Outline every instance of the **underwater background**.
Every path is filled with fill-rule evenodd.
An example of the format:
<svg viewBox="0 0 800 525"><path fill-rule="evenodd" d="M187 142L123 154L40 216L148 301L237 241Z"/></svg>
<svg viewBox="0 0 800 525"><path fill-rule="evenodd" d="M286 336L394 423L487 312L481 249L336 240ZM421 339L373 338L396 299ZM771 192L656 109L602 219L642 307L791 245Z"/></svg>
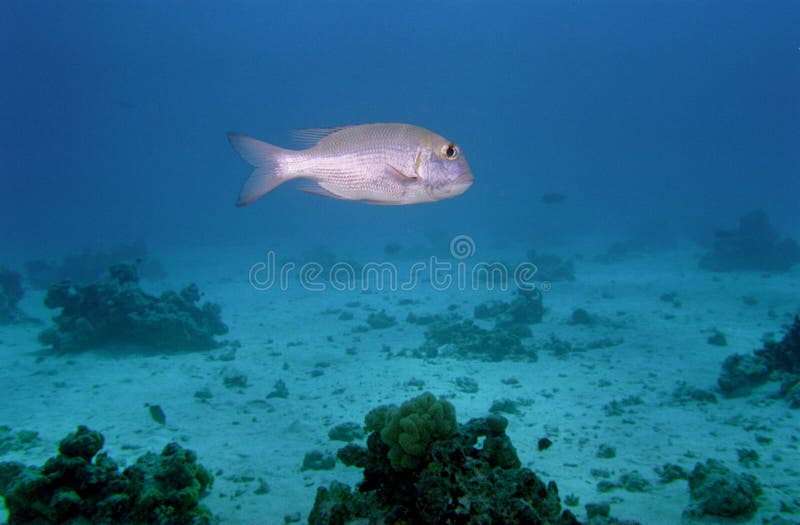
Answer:
<svg viewBox="0 0 800 525"><path fill-rule="evenodd" d="M147 522L291 523L332 523L316 490L336 480L355 485L363 473L335 453L345 443L328 438L333 429L349 430L346 441L367 445L379 479L401 479L412 494L438 443L464 434L448 415L452 406L460 423L492 413L507 418L507 429L485 431L476 443L449 444L481 457L486 469L525 470L558 484L559 509L526 501L544 522L596 521L619 519L649 523L738 518L751 523L797 523L800 518L797 408L800 404L800 212L800 5L796 2L150 2L6 2L0 4L0 347L5 400L0 409L0 492L6 500L8 524L35 522L28 505L62 490L51 477L45 497L25 484L13 462L38 466L57 453L59 440L83 424L104 435L105 450L125 468L150 451L184 458L169 443L192 449L208 472L190 465L193 505L178 509L163 486L161 500L129 520ZM244 209L233 206L250 169L227 143L229 130L290 148L292 129L400 121L425 127L458 143L469 160L476 182L458 198L414 206L378 206L314 197L284 185ZM388 265L402 277L434 256L453 265L497 264L506 278L524 263L536 266L534 290L492 288L487 274L439 288L428 273L404 289L378 286L367 278L343 291L333 286L329 269L338 262L360 271L371 263ZM437 523L487 511L449 486L442 513L372 509L386 522ZM264 287L263 265L319 263L321 288L306 286L296 272L285 282ZM417 412L434 435L407 458L390 430ZM99 494L78 493L45 518L57 524L103 504ZM714 478L705 496L729 488L747 501L716 506L703 500L706 478ZM489 438L515 446L518 461L489 457ZM532 514L490 515L495 523L530 522ZM363 417L384 403L396 406L371 425ZM487 506L518 508L498 499Z"/></svg>

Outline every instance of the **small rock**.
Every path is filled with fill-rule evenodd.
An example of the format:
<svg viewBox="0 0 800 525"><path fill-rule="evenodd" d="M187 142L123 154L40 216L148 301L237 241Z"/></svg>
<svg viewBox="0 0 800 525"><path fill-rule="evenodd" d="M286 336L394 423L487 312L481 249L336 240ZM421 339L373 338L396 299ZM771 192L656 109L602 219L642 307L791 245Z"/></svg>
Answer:
<svg viewBox="0 0 800 525"><path fill-rule="evenodd" d="M712 335L709 336L707 340L708 343L715 346L727 346L727 340L725 335L720 331L714 328Z"/></svg>
<svg viewBox="0 0 800 525"><path fill-rule="evenodd" d="M284 518L284 522L285 524L294 523L300 522L302 518L300 512L293 512L295 513L285 515Z"/></svg>
<svg viewBox="0 0 800 525"><path fill-rule="evenodd" d="M194 397L202 401L206 401L212 398L214 396L213 395L208 387L205 387L199 390L198 390L194 393Z"/></svg>
<svg viewBox="0 0 800 525"><path fill-rule="evenodd" d="M385 329L396 325L396 318L387 314L385 310L381 310L380 312L376 313L372 313L368 315L367 319L367 323L371 329Z"/></svg>
<svg viewBox="0 0 800 525"><path fill-rule="evenodd" d="M361 425L353 422L345 422L332 427L328 434L329 439L337 441L351 442L357 439L362 439L364 436L364 431Z"/></svg>
<svg viewBox="0 0 800 525"><path fill-rule="evenodd" d="M661 483L669 483L678 479L688 479L688 473L680 466L673 464L665 463L662 467L655 467L655 471L658 476Z"/></svg>
<svg viewBox="0 0 800 525"><path fill-rule="evenodd" d="M596 517L608 517L610 513L610 504L606 502L600 503L589 503L585 505L587 516L590 520Z"/></svg>
<svg viewBox="0 0 800 525"><path fill-rule="evenodd" d="M335 468L336 460L332 454L314 450L305 454L301 469L302 471L309 470L331 470Z"/></svg>
<svg viewBox="0 0 800 525"><path fill-rule="evenodd" d="M757 464L759 460L759 456L756 450L752 449L743 449L737 449L738 461L746 467L751 467Z"/></svg>
<svg viewBox="0 0 800 525"><path fill-rule="evenodd" d="M284 381L279 379L274 383L273 390L265 396L269 399L272 398L288 398L288 389Z"/></svg>
<svg viewBox="0 0 800 525"><path fill-rule="evenodd" d="M591 316L585 309L581 308L576 308L572 313L571 318L570 316L569 324L576 325L589 325L593 323L593 320Z"/></svg>
<svg viewBox="0 0 800 525"><path fill-rule="evenodd" d="M153 405L147 404L149 405L145 405L149 408L149 413L152 419L156 422L162 425L166 425L166 417L164 412L162 408L157 404Z"/></svg>
<svg viewBox="0 0 800 525"><path fill-rule="evenodd" d="M268 484L264 479L259 477L258 480L258 487L254 490L254 494L259 495L264 495L270 493L270 488Z"/></svg>
<svg viewBox="0 0 800 525"><path fill-rule="evenodd" d="M224 386L228 388L243 388L247 387L248 380L246 375L237 369L230 367L226 367L222 373Z"/></svg>
<svg viewBox="0 0 800 525"><path fill-rule="evenodd" d="M619 485L626 490L630 492L645 492L650 486L650 482L645 479L638 471L633 471L622 474L619 478Z"/></svg>
<svg viewBox="0 0 800 525"><path fill-rule="evenodd" d="M615 447L605 444L601 444L598 449L596 453L596 457L606 459L610 459L616 457L616 451Z"/></svg>
<svg viewBox="0 0 800 525"><path fill-rule="evenodd" d="M501 413L505 413L509 414L516 415L520 413L517 402L509 399L501 399L493 402L489 410L491 414Z"/></svg>
<svg viewBox="0 0 800 525"><path fill-rule="evenodd" d="M455 384L458 390L464 393L470 394L477 393L479 389L478 382L474 379L470 377L464 376L455 378Z"/></svg>

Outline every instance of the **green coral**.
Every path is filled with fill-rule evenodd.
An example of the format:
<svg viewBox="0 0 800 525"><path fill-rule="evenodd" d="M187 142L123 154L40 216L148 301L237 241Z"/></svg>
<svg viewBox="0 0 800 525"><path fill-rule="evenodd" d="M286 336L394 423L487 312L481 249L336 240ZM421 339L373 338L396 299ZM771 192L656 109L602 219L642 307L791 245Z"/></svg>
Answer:
<svg viewBox="0 0 800 525"><path fill-rule="evenodd" d="M129 525L206 525L211 523L211 512L199 502L213 482L213 477L203 466L197 463L195 453L175 443L168 444L160 455L148 453L140 457L135 464L120 472L117 464L105 453L98 453L104 442L102 435L82 426L60 442L58 455L50 459L41 467L26 467L19 463L0 463L0 495L4 497L9 516L9 523L16 525L43 525L59 523L85 523L102 524L125 523Z"/></svg>
<svg viewBox="0 0 800 525"><path fill-rule="evenodd" d="M381 440L389 447L388 457L394 469L415 469L424 464L431 445L434 441L451 437L457 430L455 410L452 404L443 399L437 399L431 392L427 392L404 403L397 409L388 414L386 423L380 431Z"/></svg>
<svg viewBox="0 0 800 525"><path fill-rule="evenodd" d="M368 415L367 423L372 429L365 447L351 443L338 452L339 459L346 465L363 469L363 479L356 490L335 481L328 488L320 487L308 520L309 525L340 525L346 523L385 523L415 525L431 524L514 525L580 525L570 510L562 510L555 482L546 483L530 470L522 467L510 439L504 432L509 421L498 415L474 419L450 431L450 424L455 422L454 410L449 403L427 393L398 407L381 407ZM440 436L425 447L422 440L413 440L413 451L425 450L424 456L413 456L404 451L402 459L419 465L415 468L400 468L390 455L401 446L400 434L419 436L420 421L423 427ZM385 441L383 433L395 438ZM414 426L415 432L404 432Z"/></svg>
<svg viewBox="0 0 800 525"><path fill-rule="evenodd" d="M371 410L365 417L365 428L368 433L379 432L383 429L386 424L387 420L391 415L392 411L396 409L396 406L390 405L381 405Z"/></svg>

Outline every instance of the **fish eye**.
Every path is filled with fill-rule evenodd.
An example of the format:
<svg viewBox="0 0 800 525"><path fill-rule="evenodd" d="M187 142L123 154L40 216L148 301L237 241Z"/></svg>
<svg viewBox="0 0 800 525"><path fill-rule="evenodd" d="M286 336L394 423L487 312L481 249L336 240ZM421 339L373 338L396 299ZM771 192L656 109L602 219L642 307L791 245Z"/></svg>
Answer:
<svg viewBox="0 0 800 525"><path fill-rule="evenodd" d="M454 143L449 143L442 147L442 156L447 160L454 160L458 157L459 153L458 147Z"/></svg>

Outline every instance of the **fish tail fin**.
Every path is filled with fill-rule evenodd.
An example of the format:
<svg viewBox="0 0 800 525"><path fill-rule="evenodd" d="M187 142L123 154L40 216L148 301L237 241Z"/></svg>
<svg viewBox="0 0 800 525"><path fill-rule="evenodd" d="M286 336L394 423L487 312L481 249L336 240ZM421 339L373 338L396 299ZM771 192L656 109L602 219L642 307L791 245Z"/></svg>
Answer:
<svg viewBox="0 0 800 525"><path fill-rule="evenodd" d="M243 185L240 192L236 205L240 207L249 204L275 188L288 179L283 172L281 160L288 151L245 135L231 132L227 134L230 143L240 156L255 168Z"/></svg>

